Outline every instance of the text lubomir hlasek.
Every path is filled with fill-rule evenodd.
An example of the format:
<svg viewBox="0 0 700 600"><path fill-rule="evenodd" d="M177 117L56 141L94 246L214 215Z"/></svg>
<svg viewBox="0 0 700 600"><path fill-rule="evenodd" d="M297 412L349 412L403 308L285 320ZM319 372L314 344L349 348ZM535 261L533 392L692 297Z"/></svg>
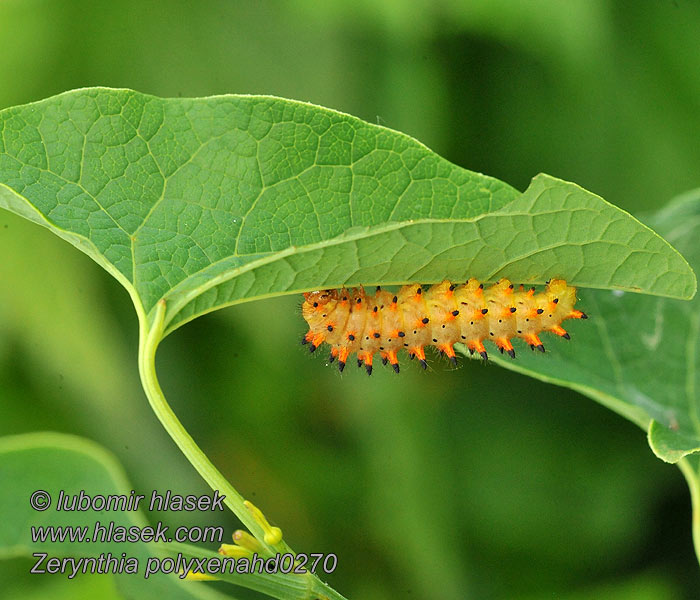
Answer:
<svg viewBox="0 0 700 600"><path fill-rule="evenodd" d="M146 499L146 496L138 494L133 490L127 495L91 495L82 490L78 494L70 495L61 490L56 503L56 511L135 511L140 509L142 501ZM205 495L184 495L174 494L168 489L163 495L154 490L151 495L147 509L149 511L224 511L223 503L225 496L219 494L218 490L214 492L213 496Z"/></svg>

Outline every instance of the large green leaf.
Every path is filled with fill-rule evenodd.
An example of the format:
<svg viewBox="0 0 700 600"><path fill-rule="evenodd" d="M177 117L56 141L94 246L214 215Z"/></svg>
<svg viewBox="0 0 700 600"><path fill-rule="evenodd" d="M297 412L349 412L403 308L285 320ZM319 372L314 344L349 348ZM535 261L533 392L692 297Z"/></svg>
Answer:
<svg viewBox="0 0 700 600"><path fill-rule="evenodd" d="M97 88L72 91L40 102L0 111L0 205L52 229L96 260L128 288L140 313L149 313L160 299L166 299L165 333L200 314L246 299L343 284L425 282L474 276L489 281L504 275L522 283L540 283L555 275L585 287L625 289L678 298L692 297L696 286L694 275L682 257L662 239L624 212L575 185L540 174L523 195L498 180L454 166L408 136L321 107L272 97L226 96L198 99L160 99L127 90Z"/></svg>
<svg viewBox="0 0 700 600"><path fill-rule="evenodd" d="M572 344L557 343L556 351L543 355L523 351L516 362L495 357L501 365L538 378L575 389L628 418L647 430L650 446L656 455L667 462L679 463L691 487L695 509L695 532L697 551L700 559L700 430L700 295L690 302L623 293L618 291L581 290L578 306L592 317L586 323L572 323L570 327L575 340ZM700 271L700 189L677 199L649 220L655 229L684 254L696 271Z"/></svg>

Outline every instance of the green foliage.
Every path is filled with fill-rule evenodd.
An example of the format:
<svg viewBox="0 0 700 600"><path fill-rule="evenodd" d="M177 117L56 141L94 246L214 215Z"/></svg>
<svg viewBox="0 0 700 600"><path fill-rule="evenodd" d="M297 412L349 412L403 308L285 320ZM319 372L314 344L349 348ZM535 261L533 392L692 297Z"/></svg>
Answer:
<svg viewBox="0 0 700 600"><path fill-rule="evenodd" d="M596 290L581 290L578 305L592 317L589 322L571 325L575 330L575 341L570 344L557 344L556 351L542 357L523 352L516 363L497 357L498 362L507 367L552 382L571 387L589 396L649 430L650 445L658 456L668 462L676 462L685 455L700 451L700 373L697 360L700 355L700 296L696 295L691 302ZM649 223L687 257L693 269L700 270L700 192L694 192L675 201L652 218Z"/></svg>
<svg viewBox="0 0 700 600"><path fill-rule="evenodd" d="M82 543L75 541L33 542L30 537L30 528L39 526L88 527L90 534L95 523L99 520L103 525L112 520L117 527L143 527L147 524L141 512L84 511L58 512L54 509L61 490L67 495L78 495L82 489L89 495L128 494L131 489L120 466L100 446L78 437L48 433L37 433L0 438L0 481L13 483L0 487L0 508L5 516L0 523L0 558L31 557L33 553L46 553L54 557L97 557L103 553L109 553L118 560L126 549L128 556L137 558L140 563L140 575L120 573L105 575L105 579L114 579L114 587L108 586L100 591L100 597L111 598L149 597L156 594L179 600L198 598L204 600L216 600L224 597L200 586L158 573L146 580L142 575L148 557L154 555L154 549L143 543L124 544L111 541ZM45 490L52 498L52 506L44 512L34 511L28 500L35 490Z"/></svg>
<svg viewBox="0 0 700 600"><path fill-rule="evenodd" d="M111 520L116 527L143 529L148 525L140 509L136 511L89 510L55 511L61 493L70 498L84 492L90 496L122 495L129 499L131 488L120 465L100 446L79 437L48 433L37 433L0 438L0 481L12 481L13 485L0 487L0 506L6 517L0 524L0 558L23 557L42 552L52 557L94 557L109 553L118 560L123 552L139 561L138 574L111 573L107 576L115 580L115 598L148 597L163 593L167 598L184 599L219 600L226 597L195 583L160 573L154 573L145 579L144 574L149 557L221 558L217 553L177 542L149 544L139 542L126 544L114 541L32 541L29 529L33 527L86 527L90 535L97 520L106 528ZM324 593L324 588L314 589L305 576L279 573L221 573L220 579L262 592L272 597L287 600L306 599L310 588L318 594ZM51 507L42 512L33 509L29 502L17 502L17 498L29 499L36 490L48 492L51 498Z"/></svg>
<svg viewBox="0 0 700 600"><path fill-rule="evenodd" d="M578 304L593 317L586 325L575 325L575 342L569 345L558 344L556 351L543 357L522 353L516 363L498 357L494 359L507 368L577 390L626 417L648 431L649 444L658 458L673 463L683 461L680 466L691 488L695 511L694 528L696 551L700 560L700 377L700 295L690 302L595 290L582 290ZM685 255L696 272L700 270L700 190L677 199L650 219L650 224Z"/></svg>
<svg viewBox="0 0 700 600"><path fill-rule="evenodd" d="M497 180L456 167L405 135L319 107L281 99L247 96L162 100L130 91L98 89L77 90L34 104L1 112L0 205L47 226L91 256L130 290L138 308L151 311L159 299L167 299L166 332L199 314L243 300L308 289L358 284L424 282L475 277L488 281L504 276L523 283L540 283L556 274L584 287L630 289L660 295L689 298L695 292L695 279L687 264L667 243L626 214L577 186L540 175L523 195Z"/></svg>
<svg viewBox="0 0 700 600"><path fill-rule="evenodd" d="M186 455L212 487L225 491L230 507L257 537L262 533L243 508L242 499L210 464L169 410L155 376L155 352L162 338L182 324L207 312L243 301L340 285L422 283L473 276L488 282L504 276L519 283L541 283L555 275L588 290L596 327L587 326L588 343L564 351L558 359L527 358L520 370L582 390L644 426L651 417L673 431L652 427L650 436L662 458L676 458L698 449L691 400L668 404L642 385L639 373L621 375L613 354L616 342L607 329L623 335L621 324L597 316L607 311L621 320L650 313L644 302L655 302L663 325L667 308L670 321L685 313L674 308L681 301L639 298L638 310L617 309L620 299L609 291L640 292L659 297L689 300L696 292L696 279L690 266L670 244L628 214L578 186L542 174L522 194L500 181L452 165L408 136L320 107L271 97L239 96L164 100L130 91L95 88L69 92L41 102L0 111L0 205L49 229L82 250L115 277L131 293L141 324L139 363L143 385L155 412ZM600 339L605 333L605 362L601 368ZM282 595L283 582L267 591ZM646 376L651 370L642 364L638 372Z"/></svg>

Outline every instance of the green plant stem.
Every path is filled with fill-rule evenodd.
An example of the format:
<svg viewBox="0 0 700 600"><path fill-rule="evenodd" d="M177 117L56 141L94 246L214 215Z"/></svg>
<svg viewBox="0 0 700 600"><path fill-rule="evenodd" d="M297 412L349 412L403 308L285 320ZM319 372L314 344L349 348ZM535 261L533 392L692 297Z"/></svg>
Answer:
<svg viewBox="0 0 700 600"><path fill-rule="evenodd" d="M142 385L154 412L168 433L191 464L210 486L214 490L225 496L224 502L250 531L257 538L264 544L262 540L264 533L261 527L254 519L244 504L244 499L228 482L210 461L186 430L168 404L158 381L155 368L155 353L162 334L162 325L165 312L165 302L161 301L157 306L154 320L149 330L141 332L141 339L139 347L139 369Z"/></svg>
<svg viewBox="0 0 700 600"><path fill-rule="evenodd" d="M685 477L689 486L691 494L692 510L692 527L695 553L700 564L700 476L698 467L700 467L700 460L697 461L698 465L694 468L690 461L696 457L684 457L677 463L681 471Z"/></svg>
<svg viewBox="0 0 700 600"><path fill-rule="evenodd" d="M140 313L140 337L138 363L142 385L153 411L170 436L188 460L213 490L225 496L224 502L270 554L289 552L295 554L284 540L272 547L264 542L264 530L244 504L244 499L215 467L189 434L170 407L163 393L158 380L155 367L155 354L163 333L163 326L167 303L162 299L156 307L153 319L149 326L145 317ZM346 600L341 595L319 580L315 574L307 573L307 593L302 597L311 598L324 597L330 600ZM298 582L300 575L288 575Z"/></svg>

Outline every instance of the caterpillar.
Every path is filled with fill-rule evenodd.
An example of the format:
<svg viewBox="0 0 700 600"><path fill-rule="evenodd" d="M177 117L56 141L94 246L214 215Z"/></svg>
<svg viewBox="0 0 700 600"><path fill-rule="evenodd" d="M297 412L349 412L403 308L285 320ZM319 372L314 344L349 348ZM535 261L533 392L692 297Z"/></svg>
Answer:
<svg viewBox="0 0 700 600"><path fill-rule="evenodd" d="M304 294L302 314L310 329L301 340L313 352L325 341L330 347L330 362L337 360L341 373L352 353L357 353L358 368L363 365L371 376L374 354L379 353L384 364L390 363L395 372L399 374L398 351L405 349L411 359L417 358L423 368L427 368L424 347L433 345L456 365L456 357L453 345L458 342L464 343L473 355L476 351L485 361L488 357L483 341L490 340L499 350L515 359L515 351L510 340L515 337L522 338L533 350L546 351L538 335L543 331L552 332L568 340L570 336L561 326L563 319L588 319L584 312L575 309L576 289L560 279L551 279L539 294L534 286L526 290L522 284L517 288L505 278L485 289L483 284L472 278L464 284L454 284L447 280L429 287L418 284L405 285L395 294L377 287L374 295L367 294L363 288L313 291Z"/></svg>

